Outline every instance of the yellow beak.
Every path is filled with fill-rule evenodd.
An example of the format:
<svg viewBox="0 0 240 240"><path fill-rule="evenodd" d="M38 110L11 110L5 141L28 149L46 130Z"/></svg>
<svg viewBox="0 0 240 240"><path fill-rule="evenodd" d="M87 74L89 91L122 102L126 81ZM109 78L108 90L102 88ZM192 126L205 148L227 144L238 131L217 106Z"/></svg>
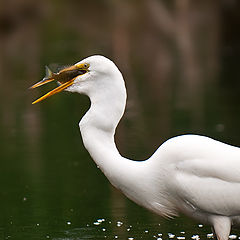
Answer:
<svg viewBox="0 0 240 240"><path fill-rule="evenodd" d="M56 81L60 83L60 86L59 86L33 102L31 103L33 104L37 103L53 95L62 91L67 88L73 84L75 79L80 75L82 75L88 72L89 70L89 64L87 63L79 63L81 64L76 64L72 66L63 69L57 73L52 73L50 69L46 66L46 77L41 81L35 84L31 87L32 89L43 85L53 81Z"/></svg>
<svg viewBox="0 0 240 240"><path fill-rule="evenodd" d="M62 91L68 87L72 85L75 79L75 78L72 79L62 84L56 88L39 98L33 102L31 103L33 104L37 103L53 95ZM54 79L45 79L47 80L43 80L35 84L31 87L29 88L35 88L50 82L56 80Z"/></svg>

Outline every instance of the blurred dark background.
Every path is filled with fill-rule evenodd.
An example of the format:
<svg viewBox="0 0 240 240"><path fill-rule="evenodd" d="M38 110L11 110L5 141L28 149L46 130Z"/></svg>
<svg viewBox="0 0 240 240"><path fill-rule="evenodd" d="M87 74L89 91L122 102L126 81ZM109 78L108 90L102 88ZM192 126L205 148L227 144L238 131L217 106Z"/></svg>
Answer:
<svg viewBox="0 0 240 240"><path fill-rule="evenodd" d="M44 77L45 73L44 65L66 65L73 64L90 55L101 54L111 59L117 64L125 79L128 92L128 99L126 112L117 131L116 140L121 153L128 158L137 159L145 159L152 154L159 145L169 138L180 134L191 133L206 135L233 145L240 146L240 106L239 99L240 89L239 70L240 44L240 2L236 0L207 1L171 0L96 0L84 1L44 0L40 1L22 0L1 1L0 16L0 167L0 208L2 212L0 220L0 232L5 239L8 235L20 240L27 236L37 240L39 236L45 236L54 229L58 232L69 218L77 226L93 219L100 214L110 218L128 216L133 219L131 208L143 211L142 222L152 219L164 221L129 202L119 193L112 189L83 148L78 127L78 122L88 108L90 102L86 97L68 93L62 93L36 105L31 105L31 102L55 86L51 85L29 91L29 87ZM45 227L38 233L34 227L39 223ZM28 226L30 230L21 230Z"/></svg>

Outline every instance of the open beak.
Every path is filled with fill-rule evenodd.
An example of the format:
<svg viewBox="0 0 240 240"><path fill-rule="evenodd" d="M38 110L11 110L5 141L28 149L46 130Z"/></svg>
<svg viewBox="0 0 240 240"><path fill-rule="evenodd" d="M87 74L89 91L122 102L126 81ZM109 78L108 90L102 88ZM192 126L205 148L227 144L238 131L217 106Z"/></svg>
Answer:
<svg viewBox="0 0 240 240"><path fill-rule="evenodd" d="M53 95L62 91L68 87L72 85L75 79L75 78L72 79L62 84L56 88L39 98L33 102L31 103L33 104L37 103ZM37 83L30 87L31 88L35 88L48 83L53 81L56 79L50 79L50 80L48 79L44 80L43 78L43 80Z"/></svg>
<svg viewBox="0 0 240 240"><path fill-rule="evenodd" d="M50 82L55 81L59 82L60 84L59 86L33 102L31 103L33 104L37 103L53 95L62 91L72 85L77 77L86 73L89 72L89 64L87 63L80 63L63 69L57 73L53 73L47 66L46 69L46 77L41 81L35 84L31 87L32 89L41 86Z"/></svg>

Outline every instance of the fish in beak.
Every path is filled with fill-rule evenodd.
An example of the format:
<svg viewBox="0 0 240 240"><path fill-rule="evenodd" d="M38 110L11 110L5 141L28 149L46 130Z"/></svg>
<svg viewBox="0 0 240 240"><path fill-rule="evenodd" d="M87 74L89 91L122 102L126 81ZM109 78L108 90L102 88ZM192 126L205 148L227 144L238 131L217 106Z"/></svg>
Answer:
<svg viewBox="0 0 240 240"><path fill-rule="evenodd" d="M53 73L46 65L46 75L43 79L43 80L37 83L30 87L31 89L36 88L43 85L48 83L54 81L58 82L59 86L46 94L39 98L33 102L31 103L33 104L37 103L53 95L62 91L73 84L75 79L75 78L88 72L89 70L89 64L84 63L86 64L78 64L65 68L61 70L57 73Z"/></svg>

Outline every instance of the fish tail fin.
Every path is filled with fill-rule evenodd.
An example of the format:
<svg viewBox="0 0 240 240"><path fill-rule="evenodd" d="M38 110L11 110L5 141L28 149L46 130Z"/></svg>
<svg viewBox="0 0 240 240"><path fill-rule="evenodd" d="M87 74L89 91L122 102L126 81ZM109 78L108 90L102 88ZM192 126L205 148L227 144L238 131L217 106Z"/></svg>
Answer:
<svg viewBox="0 0 240 240"><path fill-rule="evenodd" d="M45 80L48 79L49 80L54 78L55 76L55 75L50 69L48 66L45 66L46 74L44 78Z"/></svg>
<svg viewBox="0 0 240 240"><path fill-rule="evenodd" d="M54 81L57 74L53 73L47 66L45 66L46 70L46 75L42 80L30 87L31 88L35 88L50 82Z"/></svg>

